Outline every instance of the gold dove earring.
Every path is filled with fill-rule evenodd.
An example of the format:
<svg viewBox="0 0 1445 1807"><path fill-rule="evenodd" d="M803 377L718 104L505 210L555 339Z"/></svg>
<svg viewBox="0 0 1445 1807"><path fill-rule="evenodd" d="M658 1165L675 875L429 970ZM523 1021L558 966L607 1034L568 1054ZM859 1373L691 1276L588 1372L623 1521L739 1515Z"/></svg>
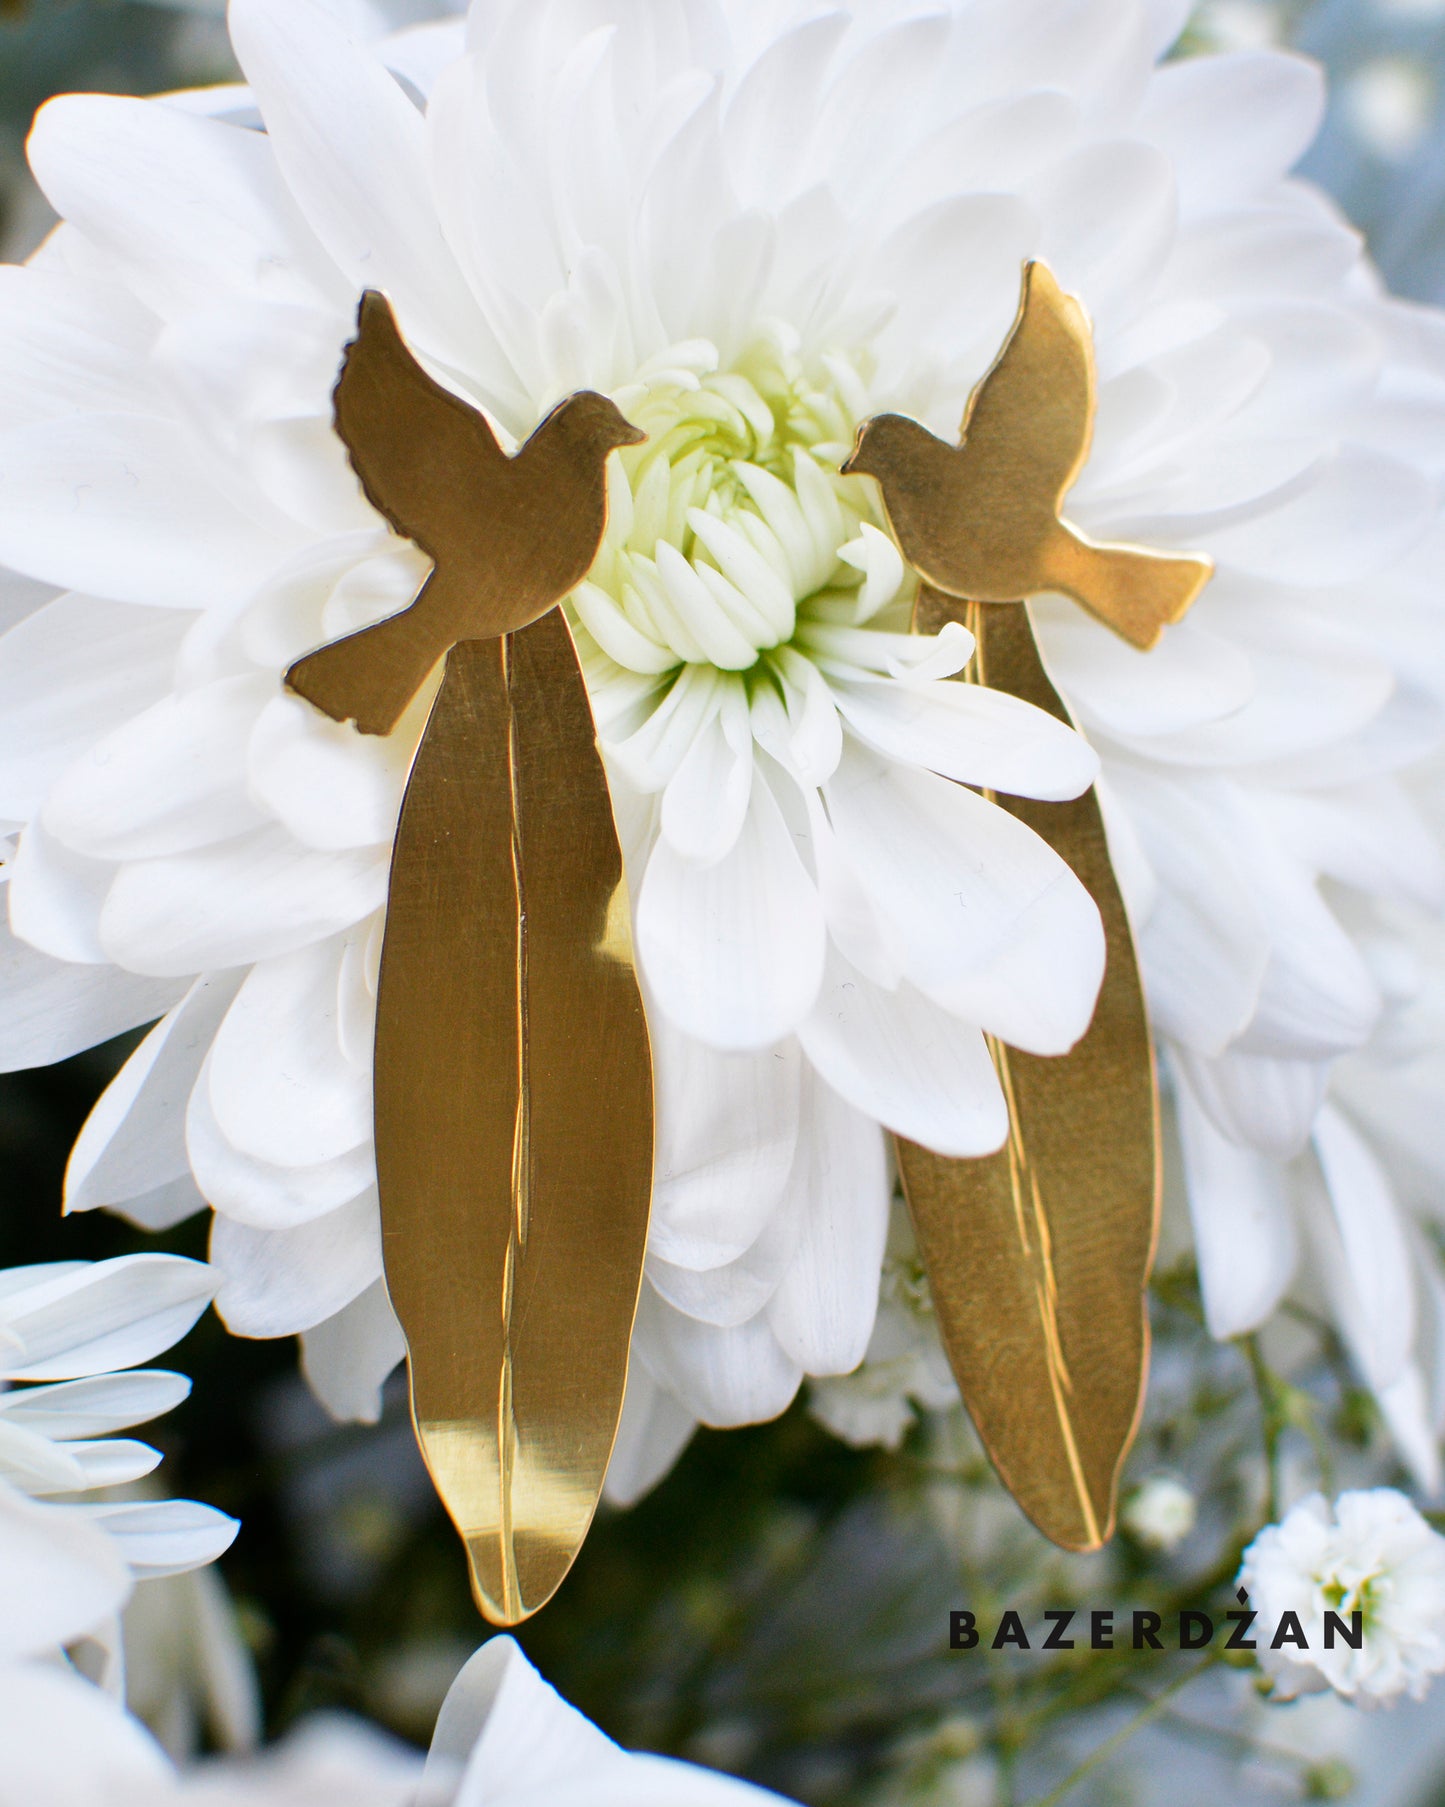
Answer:
<svg viewBox="0 0 1445 1807"><path fill-rule="evenodd" d="M1096 1549L1113 1532L1120 1472L1138 1426L1148 1368L1147 1285L1157 1237L1161 1176L1157 1077L1138 962L1094 791L1067 803L989 796L1048 840L1090 891L1104 920L1107 971L1089 1031L1068 1055L1030 1056L988 1038L1009 1114L1009 1140L996 1156L957 1161L897 1139L899 1167L953 1372L993 1465L1026 1514L1053 1541L1072 1550ZM960 620L976 639L965 681L991 684L1070 721L1041 660L1026 599L1054 591L1071 597L1141 651L1190 608L1213 574L1208 558L1093 543L1063 520L1064 501L1087 461L1098 398L1092 335L1086 314L1041 262L1026 265L1020 310L1003 349L970 398L956 448L901 415L866 420L844 471L876 478L899 548L922 579L913 626L923 633Z"/></svg>
<svg viewBox="0 0 1445 1807"><path fill-rule="evenodd" d="M414 1429L435 1485L466 1546L477 1605L495 1623L513 1625L541 1607L565 1578L594 1514L619 1421L649 1222L653 1153L652 1072L619 845L585 685L560 601L590 570L605 531L607 455L645 438L601 395L575 395L554 411L513 459L505 455L482 414L434 383L405 346L386 299L368 292L335 394L335 422L370 502L434 563L419 596L402 612L297 661L286 682L330 716L387 734L441 659L445 671L410 773L394 847L379 984L374 1059L374 1128L387 1286L407 1342Z"/></svg>

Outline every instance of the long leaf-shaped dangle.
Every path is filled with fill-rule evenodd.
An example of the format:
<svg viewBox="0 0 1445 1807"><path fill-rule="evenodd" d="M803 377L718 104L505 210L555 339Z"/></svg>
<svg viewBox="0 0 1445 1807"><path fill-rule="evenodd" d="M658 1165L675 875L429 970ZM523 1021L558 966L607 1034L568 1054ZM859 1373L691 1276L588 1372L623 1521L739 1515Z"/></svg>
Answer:
<svg viewBox="0 0 1445 1807"><path fill-rule="evenodd" d="M1090 891L1103 918L1107 953L1101 993L1087 1035L1064 1057L1037 1057L989 1040L1009 1112L1009 1139L998 1155L955 1161L899 1140L899 1165L950 1360L976 1427L998 1471L1024 1511L1054 1541L1073 1550L1098 1547L1113 1529L1119 1472L1133 1438L1144 1394L1149 1348L1146 1290L1157 1230L1160 1177L1157 1094L1147 1013L1127 917L1111 864L1097 797L1093 790L1067 803L1042 803L1010 796L992 798L1049 841ZM1026 607L955 603L925 587L915 615L919 631L936 632L950 619L962 620L977 639L968 679L1008 691L1068 721L1068 715L1042 667Z"/></svg>

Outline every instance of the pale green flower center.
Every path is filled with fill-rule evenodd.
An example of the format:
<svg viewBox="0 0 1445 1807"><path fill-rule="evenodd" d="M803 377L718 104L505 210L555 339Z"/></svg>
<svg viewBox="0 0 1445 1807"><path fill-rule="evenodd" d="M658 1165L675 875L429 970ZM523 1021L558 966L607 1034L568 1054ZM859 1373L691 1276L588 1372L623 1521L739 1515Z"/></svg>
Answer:
<svg viewBox="0 0 1445 1807"><path fill-rule="evenodd" d="M777 341L763 340L729 370L718 369L715 349L702 341L673 348L615 398L649 440L612 461L608 536L590 578L572 600L577 614L602 652L624 670L657 676L682 666L710 666L723 673L752 673L779 649L802 646L808 621L869 620L901 589L901 569L880 542L882 524L871 485L839 475L866 403L866 385L849 360L829 357L810 367Z"/></svg>
<svg viewBox="0 0 1445 1807"><path fill-rule="evenodd" d="M1347 1581L1337 1574L1322 1583L1322 1596L1328 1608L1346 1616L1357 1610L1361 1612L1363 1628L1367 1631L1373 1626L1382 1603L1381 1592L1377 1585L1382 1579L1379 1571Z"/></svg>

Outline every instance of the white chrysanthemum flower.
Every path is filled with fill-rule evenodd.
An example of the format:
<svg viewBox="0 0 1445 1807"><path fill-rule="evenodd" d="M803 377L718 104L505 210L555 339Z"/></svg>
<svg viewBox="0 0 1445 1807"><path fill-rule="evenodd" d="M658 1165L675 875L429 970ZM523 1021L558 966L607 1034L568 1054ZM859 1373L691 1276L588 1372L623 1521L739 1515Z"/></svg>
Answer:
<svg viewBox="0 0 1445 1807"><path fill-rule="evenodd" d="M1259 1660L1281 1699L1328 1686L1365 1707L1388 1703L1406 1693L1421 1700L1435 1675L1445 1672L1445 1543L1404 1496L1389 1488L1341 1493L1332 1512L1322 1495L1313 1495L1296 1505L1279 1524L1264 1529L1245 1552L1240 1579L1259 1618ZM1333 1611L1348 1625L1353 1612L1361 1613L1363 1645L1356 1651L1338 1631L1329 1639L1326 1614ZM1289 1636L1274 1650L1285 1614L1294 1614L1307 1648Z"/></svg>
<svg viewBox="0 0 1445 1807"><path fill-rule="evenodd" d="M171 1411L190 1391L181 1375L138 1368L184 1337L211 1301L215 1280L202 1264L167 1255L135 1255L95 1264L67 1262L0 1271L0 1661L45 1657L89 1641L112 1688L121 1685L117 1616L138 1580L179 1575L215 1560L232 1543L237 1521L195 1502L87 1497L141 1480L158 1466L161 1455L143 1442L113 1434Z"/></svg>
<svg viewBox="0 0 1445 1807"><path fill-rule="evenodd" d="M234 0L231 28L251 89L149 102L72 97L41 115L31 160L66 223L33 265L0 283L0 559L64 591L0 640L0 814L22 828L10 886L16 1060L48 1057L169 1010L102 1103L73 1160L68 1200L160 1224L209 1201L224 1315L243 1334L306 1333L308 1373L334 1408L366 1413L401 1347L382 1292L369 1125L369 1030L387 847L423 703L386 742L337 728L279 689L291 658L407 602L422 568L363 504L329 420L329 390L362 286L386 288L416 351L517 438L560 396L583 385L613 392L653 436L614 470L612 532L574 611L625 837L658 1062L660 1168L617 1489L663 1469L699 1419L731 1424L781 1410L802 1377L851 1369L872 1332L890 1189L880 1124L947 1152L979 1152L999 1140L1003 1114L980 1030L1033 1049L1064 1048L1088 1015L1100 953L1094 912L1049 852L961 783L1061 797L1093 770L1077 740L1003 699L955 684L968 636L906 640L908 585L866 484L835 471L857 419L889 406L949 433L1012 320L1023 260L1042 256L1094 317L1102 382L1096 443L1069 510L1096 537L1210 553L1219 575L1188 618L1144 656L1063 602L1035 610L1048 663L1100 758L1114 854L1134 914L1154 1019L1198 1136L1185 1136L1211 1318L1236 1331L1269 1312L1292 1274L1293 1250L1261 1238L1248 1262L1228 1259L1241 1206L1198 1149L1213 1135L1259 1192L1310 1138L1331 1061L1370 1035L1380 991L1322 887L1437 898L1443 865L1391 777L1441 726L1442 661L1433 562L1444 389L1436 318L1381 298L1351 233L1287 171L1316 128L1320 81L1302 60L1263 52L1157 65L1187 10L1173 0L881 0L851 15L738 0L479 0L466 18L362 46L315 0Z"/></svg>

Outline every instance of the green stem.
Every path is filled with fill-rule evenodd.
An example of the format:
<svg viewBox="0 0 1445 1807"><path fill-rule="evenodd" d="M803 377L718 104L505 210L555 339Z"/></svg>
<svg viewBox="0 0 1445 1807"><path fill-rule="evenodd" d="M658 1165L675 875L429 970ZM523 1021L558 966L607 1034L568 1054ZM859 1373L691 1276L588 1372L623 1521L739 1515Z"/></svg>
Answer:
<svg viewBox="0 0 1445 1807"><path fill-rule="evenodd" d="M1029 1804L1029 1807L1057 1807L1074 1789L1142 1730L1166 1713L1170 1702L1195 1680L1220 1660L1217 1653L1212 1653L1199 1664L1166 1686L1142 1711L1094 1750L1051 1792Z"/></svg>
<svg viewBox="0 0 1445 1807"><path fill-rule="evenodd" d="M1251 1368L1260 1409L1266 1464L1267 1492L1267 1521L1273 1523L1280 1519L1279 1461L1282 1426L1277 1397L1277 1384L1260 1351L1257 1337L1251 1335L1240 1339Z"/></svg>

